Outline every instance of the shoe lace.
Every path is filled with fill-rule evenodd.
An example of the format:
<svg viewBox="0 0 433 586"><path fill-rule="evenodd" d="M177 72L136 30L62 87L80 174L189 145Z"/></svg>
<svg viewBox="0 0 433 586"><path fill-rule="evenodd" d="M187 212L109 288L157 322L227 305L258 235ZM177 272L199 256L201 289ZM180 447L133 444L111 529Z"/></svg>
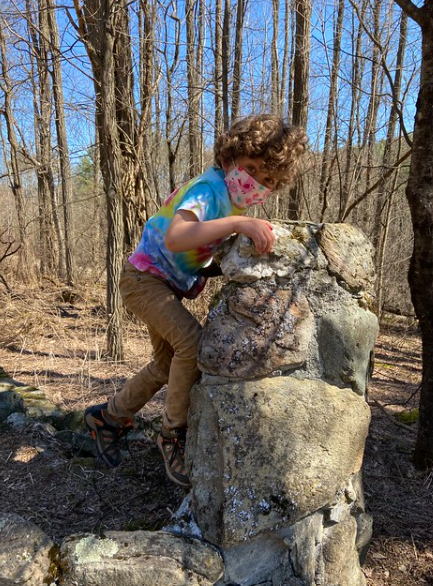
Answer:
<svg viewBox="0 0 433 586"><path fill-rule="evenodd" d="M169 464L172 465L176 458L178 453L179 453L182 458L183 458L185 450L185 445L186 441L185 434L182 434L167 441L174 444L173 445L173 450L170 459Z"/></svg>

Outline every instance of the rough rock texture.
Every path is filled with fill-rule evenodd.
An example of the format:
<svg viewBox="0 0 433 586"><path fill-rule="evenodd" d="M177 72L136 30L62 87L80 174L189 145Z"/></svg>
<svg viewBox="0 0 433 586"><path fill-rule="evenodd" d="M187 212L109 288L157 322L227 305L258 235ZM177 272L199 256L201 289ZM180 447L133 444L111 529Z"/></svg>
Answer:
<svg viewBox="0 0 433 586"><path fill-rule="evenodd" d="M320 355L323 367L323 379L339 387L347 387L349 384L353 391L362 396L365 392L368 378L372 364L372 356L377 334L377 318L373 313L367 312L354 302L350 302L346 306L324 316L318 321L318 327L317 338Z"/></svg>
<svg viewBox="0 0 433 586"><path fill-rule="evenodd" d="M232 380L257 378L278 373L288 373L300 379L318 378L342 388L347 387L361 395L365 393L367 378L371 363L371 356L378 330L377 318L370 310L374 280L371 255L372 246L359 230L345 224L331 225L293 223L283 226L275 226L276 242L274 254L258 255L249 239L243 236L238 237L227 252L228 243L224 245L220 262L225 275L233 279L222 291L217 305L210 311L202 339L198 365L204 373Z"/></svg>
<svg viewBox="0 0 433 586"><path fill-rule="evenodd" d="M101 538L91 534L71 537L64 541L61 548L61 563L64 586L212 586L223 574L223 564L221 556L215 548L201 541L179 537L161 532L136 531L131 533L110 531Z"/></svg>
<svg viewBox="0 0 433 586"><path fill-rule="evenodd" d="M348 287L357 291L363 290L372 296L373 292L374 276L373 247L357 228L348 224L324 224L318 234L320 245L328 261L328 271Z"/></svg>
<svg viewBox="0 0 433 586"><path fill-rule="evenodd" d="M221 268L230 281L223 289L205 324L199 358L202 378L192 391L187 450L192 482L191 510L205 538L222 548L226 569L218 586L238 585L301 586L363 586L365 582L358 559L364 556L371 530L371 518L365 513L360 472L370 412L364 399L379 322L372 312L374 277L371 245L360 231L346 224L330 225L289 222L275 227L276 242L273 254L258 255L249 239L241 236L224 245L219 256Z"/></svg>
<svg viewBox="0 0 433 586"><path fill-rule="evenodd" d="M306 361L308 347L312 336L313 318L304 293L291 287L289 283L284 287L278 286L275 281L262 281L240 288L235 287L227 295L226 302L221 301L216 309L212 312L203 336L200 355L200 363L207 373L238 379L247 379L266 375L278 370L283 371L302 365Z"/></svg>
<svg viewBox="0 0 433 586"><path fill-rule="evenodd" d="M14 388L10 385L0 384L0 422L6 420L11 414L24 411L24 402L21 396L12 389Z"/></svg>
<svg viewBox="0 0 433 586"><path fill-rule="evenodd" d="M55 564L56 550L54 544L46 534L31 522L25 520L17 515L9 513L0 513L0 586L40 586L44 584L50 584L57 572Z"/></svg>
<svg viewBox="0 0 433 586"><path fill-rule="evenodd" d="M4 421L7 417L13 413L20 412L24 413L27 417L35 419L36 418L51 422L58 422L64 418L66 414L62 409L47 399L44 392L32 386L28 386L18 382L4 374L0 378L0 421Z"/></svg>
<svg viewBox="0 0 433 586"><path fill-rule="evenodd" d="M191 463L195 516L206 540L224 547L249 539L264 531L277 528L283 524L291 524L332 502L337 492L343 488L349 477L360 470L370 415L366 402L350 391L338 389L322 381L298 380L291 377L275 377L239 383L235 382L224 385L196 385L192 396L189 453L194 455Z"/></svg>

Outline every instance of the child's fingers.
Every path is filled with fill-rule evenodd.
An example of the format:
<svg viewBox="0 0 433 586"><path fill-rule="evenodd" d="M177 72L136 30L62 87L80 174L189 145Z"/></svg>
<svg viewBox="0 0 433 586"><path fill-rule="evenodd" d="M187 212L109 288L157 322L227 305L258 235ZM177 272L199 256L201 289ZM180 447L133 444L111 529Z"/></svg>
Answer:
<svg viewBox="0 0 433 586"><path fill-rule="evenodd" d="M257 251L261 254L265 253L272 252L275 239L274 233L270 230L267 224L265 224L259 227L263 229L261 229L253 240Z"/></svg>

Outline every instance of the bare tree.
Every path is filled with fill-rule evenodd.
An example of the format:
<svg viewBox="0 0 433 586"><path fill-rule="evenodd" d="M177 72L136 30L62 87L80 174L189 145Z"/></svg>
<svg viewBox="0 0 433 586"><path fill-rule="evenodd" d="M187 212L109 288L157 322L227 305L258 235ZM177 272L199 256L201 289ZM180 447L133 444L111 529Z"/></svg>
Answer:
<svg viewBox="0 0 433 586"><path fill-rule="evenodd" d="M352 51L353 55L352 59L351 78L351 102L348 126L342 188L340 198L338 220L342 220L351 197L352 186L357 183L354 176L357 172L357 165L353 165L354 155L354 136L357 125L358 116L361 93L361 85L360 81L362 77L361 64L362 28L362 22L367 6L367 0L363 0L360 11L355 12L359 17L356 30L354 19L354 13L352 13L353 31L354 34L352 40Z"/></svg>
<svg viewBox="0 0 433 586"><path fill-rule="evenodd" d="M388 179L384 177L384 173L392 164L392 158L395 156L392 151L393 144L395 140L396 129L399 116L397 104L400 100L403 72L404 59L407 36L407 30L408 18L407 14L403 12L401 17L400 30L400 35L395 68L395 76L392 90L393 94L393 98L388 123L387 134L384 147L380 180L377 191L375 217L374 222L373 235L372 239L376 249L375 263L377 275L378 275L376 288L378 297L378 310L380 316L382 308L383 259L384 260L389 223L390 213L394 191L398 175L398 168L394 177L393 185L391 186ZM401 132L400 135L398 152L400 151L401 145Z"/></svg>
<svg viewBox="0 0 433 586"><path fill-rule="evenodd" d="M43 277L58 272L62 278L65 274L65 265L63 251L59 245L62 240L62 234L58 214L55 188L52 165L52 137L51 132L52 110L52 97L49 68L49 30L45 0L40 0L37 11L30 0L26 0L27 24L31 40L33 73L31 81L33 86L34 102L35 136L37 167L40 233L40 269ZM35 13L39 18L35 22Z"/></svg>
<svg viewBox="0 0 433 586"><path fill-rule="evenodd" d="M309 71L310 49L311 9L311 0L296 0L296 27L294 61L293 100L292 123L297 126L307 127L309 96ZM295 186L290 190L289 201L289 217L292 219L300 219L301 213L301 208L302 178L300 178Z"/></svg>
<svg viewBox="0 0 433 586"><path fill-rule="evenodd" d="M227 131L229 126L229 80L230 58L230 33L231 11L231 5L230 0L225 0L224 7L222 39L222 97L223 119L223 125L224 131Z"/></svg>
<svg viewBox="0 0 433 586"><path fill-rule="evenodd" d="M237 5L235 35L234 55L233 74L232 95L231 112L231 121L232 123L238 119L240 111L241 74L242 68L243 42L243 34L246 5L246 0L238 0Z"/></svg>
<svg viewBox="0 0 433 586"><path fill-rule="evenodd" d="M334 140L337 104L336 105L337 95L337 90L340 64L341 46L345 0L338 0L337 18L336 21L333 41L332 62L330 73L330 84L325 132L324 143L322 155L321 175L319 185L319 194L322 201L322 212L321 216L323 221L325 211L327 207L327 190L330 180L330 162L331 146ZM338 157L338 151L336 148L333 157Z"/></svg>
<svg viewBox="0 0 433 586"><path fill-rule="evenodd" d="M188 117L189 129L188 133L189 141L189 174L191 178L197 175L200 171L199 140L199 83L196 59L196 48L195 19L195 7L198 0L186 0L185 6L186 14L187 55L188 99Z"/></svg>
<svg viewBox="0 0 433 586"><path fill-rule="evenodd" d="M222 96L222 0L216 0L215 6L214 43L214 127L214 142L219 137L223 130Z"/></svg>
<svg viewBox="0 0 433 586"><path fill-rule="evenodd" d="M125 232L131 242L134 238L137 221L137 214L132 214L132 203L142 196L141 185L140 167L135 159L137 139L136 114L133 106L131 54L127 8L125 2L112 3L107 0L87 0L82 7L77 0L75 6L79 24L77 29L86 47L93 68L96 99L96 120L99 137L101 169L107 201L108 233L107 244L107 277L108 351L113 358L121 360L123 353L121 300L117 286L124 261L125 241Z"/></svg>
<svg viewBox="0 0 433 586"><path fill-rule="evenodd" d="M284 47L281 78L281 99L280 103L279 116L283 117L285 113L285 106L288 101L287 93L288 83L288 76L290 52L293 43L290 42L290 0L285 0L284 27Z"/></svg>
<svg viewBox="0 0 433 586"><path fill-rule="evenodd" d="M167 86L166 93L165 124L165 137L168 153L168 164L170 191L172 194L176 187L175 165L181 141L180 140L182 133L183 124L174 125L173 104L173 78L179 63L180 47L181 21L177 14L176 5L174 2L170 2L164 10L163 21L163 27L164 33L162 49L162 53L164 64L165 77ZM174 27L174 52L170 53L170 49L168 30L168 25L171 20Z"/></svg>
<svg viewBox="0 0 433 586"><path fill-rule="evenodd" d="M279 0L272 0L273 33L271 47L272 54L271 63L271 110L274 114L280 111L281 97L280 68L278 47L279 25L279 20L280 4Z"/></svg>
<svg viewBox="0 0 433 586"><path fill-rule="evenodd" d="M73 286L74 280L73 234L73 225L71 209L72 192L71 171L66 126L63 91L63 87L61 63L61 54L58 28L56 14L56 9L54 0L46 0L47 20L47 25L49 30L50 46L52 58L52 84L55 108L56 113L55 117L61 179L61 185L63 216L64 242L64 252L66 276L66 281L69 286ZM62 246L61 241L58 246Z"/></svg>
<svg viewBox="0 0 433 586"><path fill-rule="evenodd" d="M9 72L9 65L6 50L5 34L6 24L1 16L0 21L0 65L1 69L0 78L0 88L3 93L4 99L4 104L2 111L5 120L9 147L9 161L7 165L9 182L12 191L15 199L18 223L18 229L20 244L20 257L21 277L24 282L29 281L33 273L32 265L29 258L29 249L26 232L25 203L21 173L20 162L20 147L15 129L16 123L14 114L12 101L13 95L13 87Z"/></svg>
<svg viewBox="0 0 433 586"><path fill-rule="evenodd" d="M422 56L420 86L417 105L413 138L413 149L406 194L410 209L414 234L414 243L409 272L409 284L413 303L421 331L422 349L422 377L419 410L419 426L413 461L418 468L424 469L433 467L433 288L433 184L432 180L433 170L433 135L431 125L431 114L433 110L433 16L433 0L426 0L420 8L409 0L396 0L400 7L419 25L422 35Z"/></svg>

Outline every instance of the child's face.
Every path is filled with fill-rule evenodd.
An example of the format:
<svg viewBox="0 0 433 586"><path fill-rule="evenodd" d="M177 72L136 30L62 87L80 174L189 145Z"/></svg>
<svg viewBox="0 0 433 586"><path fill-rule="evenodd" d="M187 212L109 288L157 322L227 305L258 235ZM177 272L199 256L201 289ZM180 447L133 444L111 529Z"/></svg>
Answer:
<svg viewBox="0 0 433 586"><path fill-rule="evenodd" d="M223 164L223 170L227 173L235 167L241 167L260 184L273 191L277 188L278 181L277 178L270 176L269 171L265 168L263 158L251 158L247 156L238 156L235 160L227 164L228 163Z"/></svg>

